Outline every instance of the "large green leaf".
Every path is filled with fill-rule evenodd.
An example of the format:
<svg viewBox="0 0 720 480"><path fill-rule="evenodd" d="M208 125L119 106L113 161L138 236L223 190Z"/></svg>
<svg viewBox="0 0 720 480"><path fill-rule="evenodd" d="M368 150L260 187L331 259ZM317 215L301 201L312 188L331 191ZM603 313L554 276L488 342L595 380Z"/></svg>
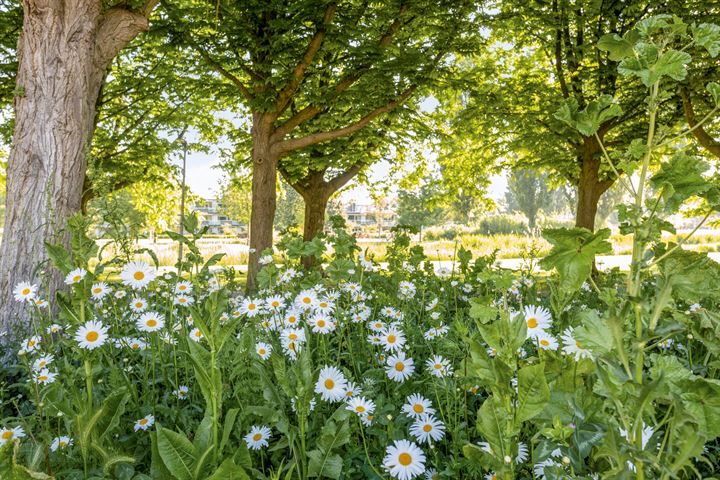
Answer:
<svg viewBox="0 0 720 480"><path fill-rule="evenodd" d="M490 445L496 457L502 458L511 452L507 443L508 438L512 432L508 432L508 422L509 418L508 414L504 408L494 397L490 397L483 404L478 411L476 427L478 431Z"/></svg>
<svg viewBox="0 0 720 480"><path fill-rule="evenodd" d="M603 123L622 114L622 109L614 100L612 96L608 95L604 95L595 100L591 101L584 110L579 110L578 102L573 98L566 101L558 110L555 114L555 118L565 123L578 131L585 136L591 136L595 134Z"/></svg>
<svg viewBox="0 0 720 480"><path fill-rule="evenodd" d="M226 458L217 469L207 480L250 480L243 468L235 464L232 458Z"/></svg>
<svg viewBox="0 0 720 480"><path fill-rule="evenodd" d="M317 442L318 448L309 452L308 477L326 477L335 479L339 478L342 472L342 457L333 452L350 441L350 430L347 418L339 423L331 420L327 422L321 431L320 437ZM342 412L346 412L343 407ZM334 413L338 414L338 410Z"/></svg>
<svg viewBox="0 0 720 480"><path fill-rule="evenodd" d="M520 423L526 421L534 417L540 413L548 403L550 396L549 388L545 377L544 368L544 364L536 364L538 365L526 366L519 370L518 375L518 393L516 411L516 420L518 428Z"/></svg>
<svg viewBox="0 0 720 480"><path fill-rule="evenodd" d="M194 475L193 470L198 457L198 453L192 444L184 435L162 427L158 427L156 431L158 452L163 462L170 473L179 480L194 480Z"/></svg>
<svg viewBox="0 0 720 480"><path fill-rule="evenodd" d="M607 240L611 234L609 229L602 229L594 233L584 228L560 229L547 229L543 231L543 236L554 246L549 254L541 260L540 265L546 269L556 269L560 277L560 287L569 291L577 291L591 274L594 259L597 254L609 253L613 250L611 245Z"/></svg>
<svg viewBox="0 0 720 480"><path fill-rule="evenodd" d="M691 28L693 36L694 42L698 45L705 48L713 58L720 54L720 25L704 23Z"/></svg>
<svg viewBox="0 0 720 480"><path fill-rule="evenodd" d="M597 46L600 50L607 51L610 60L615 61L619 61L624 59L633 55L633 45L631 42L615 33L611 34L607 34L602 36L598 42Z"/></svg>
<svg viewBox="0 0 720 480"><path fill-rule="evenodd" d="M662 164L660 169L650 180L652 185L657 189L661 190L665 210L669 212L675 212L684 201L694 195L701 194L710 188L711 184L702 175L708 168L707 164L698 158L683 154L676 154L669 161Z"/></svg>
<svg viewBox="0 0 720 480"><path fill-rule="evenodd" d="M610 326L605 318L602 318L595 310L586 310L579 313L580 325L573 332L574 337L585 347L596 353L600 353L605 354L610 352L614 346L613 333Z"/></svg>

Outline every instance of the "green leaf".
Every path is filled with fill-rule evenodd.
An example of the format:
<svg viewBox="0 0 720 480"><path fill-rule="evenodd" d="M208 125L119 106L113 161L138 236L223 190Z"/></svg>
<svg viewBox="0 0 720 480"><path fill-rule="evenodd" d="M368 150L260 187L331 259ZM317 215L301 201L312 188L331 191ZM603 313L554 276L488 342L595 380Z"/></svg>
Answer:
<svg viewBox="0 0 720 480"><path fill-rule="evenodd" d="M236 419L239 412L239 408L232 408L227 411L225 416L222 436L219 448L219 455L223 455L222 454L225 448L232 432L233 427Z"/></svg>
<svg viewBox="0 0 720 480"><path fill-rule="evenodd" d="M75 267L73 266L70 254L62 244L52 244L45 241L45 246L48 256L54 265L64 274L68 274Z"/></svg>
<svg viewBox="0 0 720 480"><path fill-rule="evenodd" d="M613 332L605 319L600 317L598 313L594 310L585 310L578 314L580 321L580 326L575 329L573 333L575 337L584 347L590 349L593 353L606 354L613 350L614 343L613 338Z"/></svg>
<svg viewBox="0 0 720 480"><path fill-rule="evenodd" d="M334 450L344 445L350 441L350 430L347 418L338 425L335 421L328 421L323 427L321 431L320 437L317 442L318 449L308 452L308 456L310 459L308 466L308 477L325 477L337 479L341 476L343 463L342 458L338 455L333 453ZM346 412L346 408L340 407L343 412Z"/></svg>
<svg viewBox="0 0 720 480"><path fill-rule="evenodd" d="M526 366L519 370L518 375L518 393L516 411L516 419L518 429L520 423L528 420L536 416L544 409L550 398L550 394L544 371L544 364L536 364L538 365Z"/></svg>
<svg viewBox="0 0 720 480"><path fill-rule="evenodd" d="M713 58L717 56L720 52L720 25L705 23L698 26L694 26L691 28L694 41L699 46L704 47Z"/></svg>
<svg viewBox="0 0 720 480"><path fill-rule="evenodd" d="M676 298L680 298L687 302L697 302L707 297L715 297L720 295L720 264L708 257L706 253L689 251L681 248L677 248L659 263L660 271L673 288L673 294ZM658 256L663 254L665 250L659 249L654 253ZM672 244L667 246L672 249Z"/></svg>
<svg viewBox="0 0 720 480"><path fill-rule="evenodd" d="M182 434L158 426L156 431L158 451L163 462L171 474L179 480L194 480L193 468L197 460L198 454L191 442Z"/></svg>
<svg viewBox="0 0 720 480"><path fill-rule="evenodd" d="M614 100L612 96L608 95L604 95L595 100L590 102L584 110L578 111L578 101L573 98L566 101L555 114L555 118L565 123L571 127L577 130L584 136L593 136L599 129L601 125L609 120L622 114L622 109Z"/></svg>
<svg viewBox="0 0 720 480"><path fill-rule="evenodd" d="M502 458L511 452L507 443L509 441L506 437L509 415L494 397L490 397L483 403L478 412L476 426L478 431L490 445L496 457Z"/></svg>
<svg viewBox="0 0 720 480"><path fill-rule="evenodd" d="M617 34L613 33L614 34L607 34L602 36L598 42L597 47L601 50L609 52L609 59L613 61L619 61L624 59L633 55L633 44L627 40L621 37Z"/></svg>
<svg viewBox="0 0 720 480"><path fill-rule="evenodd" d="M710 82L706 85L706 89L711 95L716 105L720 105L720 84L719 84L715 82Z"/></svg>
<svg viewBox="0 0 720 480"><path fill-rule="evenodd" d="M238 480L250 480L243 468L235 464L232 458L226 458L217 469L207 480L225 480L229 479Z"/></svg>
<svg viewBox="0 0 720 480"><path fill-rule="evenodd" d="M157 434L154 430L150 432L151 446L151 453L150 476L156 480L172 480L173 476L172 475L165 465L159 453L157 441Z"/></svg>
<svg viewBox="0 0 720 480"><path fill-rule="evenodd" d="M668 50L660 55L654 66L651 67L652 74L650 79L659 78L662 76L668 76L675 80L681 81L686 77L687 73L686 65L691 62L691 57L688 53L676 50ZM655 81L650 81L651 86Z"/></svg>
<svg viewBox="0 0 720 480"><path fill-rule="evenodd" d="M701 194L710 188L711 184L701 174L708 169L708 165L697 157L683 154L675 154L669 161L662 164L660 169L650 180L652 185L658 190L662 189L662 198L665 204L665 210L669 212L675 212L682 203L693 195Z"/></svg>
<svg viewBox="0 0 720 480"><path fill-rule="evenodd" d="M577 291L583 283L590 276L594 259L597 254L612 253L612 245L607 241L611 232L607 228L599 230L595 233L583 228L560 228L558 229L547 229L543 231L543 236L554 246L549 254L541 260L540 265L547 270L555 268L560 276L560 287L570 292Z"/></svg>

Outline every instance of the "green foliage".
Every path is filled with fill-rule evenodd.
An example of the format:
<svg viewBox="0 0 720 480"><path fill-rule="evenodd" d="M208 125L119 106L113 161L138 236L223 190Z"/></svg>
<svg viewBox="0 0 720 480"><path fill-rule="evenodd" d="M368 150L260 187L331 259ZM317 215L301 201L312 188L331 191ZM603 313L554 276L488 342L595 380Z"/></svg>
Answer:
<svg viewBox="0 0 720 480"><path fill-rule="evenodd" d="M555 268L560 276L560 287L564 290L571 292L577 291L590 275L596 254L612 253L612 246L607 240L611 233L609 229L603 229L593 233L586 229L575 228L573 229L546 229L543 233L544 237L553 245L551 252L540 262L543 267L548 269Z"/></svg>

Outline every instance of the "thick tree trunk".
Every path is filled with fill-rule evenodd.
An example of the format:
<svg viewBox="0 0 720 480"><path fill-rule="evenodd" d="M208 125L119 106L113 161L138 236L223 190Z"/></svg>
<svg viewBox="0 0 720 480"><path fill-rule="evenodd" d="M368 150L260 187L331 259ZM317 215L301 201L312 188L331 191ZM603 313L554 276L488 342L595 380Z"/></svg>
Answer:
<svg viewBox="0 0 720 480"><path fill-rule="evenodd" d="M271 136L273 129L273 118L266 114L254 113L253 118L252 136L253 140L252 160L253 164L252 187L252 204L250 226L250 249L247 284L247 290L252 291L256 289L256 276L259 269L258 261L264 249L272 248L273 238L273 225L276 207L277 163L279 157L271 148Z"/></svg>
<svg viewBox="0 0 720 480"><path fill-rule="evenodd" d="M304 220L303 237L304 241L311 241L319 234L323 232L325 223L325 215L330 193L326 186L312 191L306 196L304 196ZM302 261L304 268L312 268L315 264L317 259L312 255L307 257L303 257Z"/></svg>
<svg viewBox="0 0 720 480"><path fill-rule="evenodd" d="M119 9L111 9L103 13L100 2L81 0L54 1L50 0L24 0L23 31L18 42L18 65L14 136L7 169L7 205L5 226L0 253L0 331L5 331L22 319L28 308L13 300L12 289L20 281L41 281L36 268L46 260L44 241L58 241L68 218L80 210L87 151L93 133L96 102L103 76L112 58L138 33L147 28L146 16ZM56 272L48 286L51 297L62 282Z"/></svg>
<svg viewBox="0 0 720 480"><path fill-rule="evenodd" d="M595 220L598 208L598 204L601 196L612 184L613 180L601 180L599 174L601 162L600 156L601 152L600 145L594 137L585 137L581 152L581 170L578 185L576 219L576 227L581 227L586 228L593 232L595 228Z"/></svg>

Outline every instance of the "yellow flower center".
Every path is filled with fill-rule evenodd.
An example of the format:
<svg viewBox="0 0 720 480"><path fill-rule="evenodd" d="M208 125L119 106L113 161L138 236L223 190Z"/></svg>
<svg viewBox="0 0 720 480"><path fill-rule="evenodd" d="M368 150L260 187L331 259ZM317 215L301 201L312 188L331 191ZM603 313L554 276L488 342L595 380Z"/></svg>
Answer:
<svg viewBox="0 0 720 480"><path fill-rule="evenodd" d="M402 466L407 466L411 464L412 462L412 456L408 453L404 452L400 454L398 458L399 462Z"/></svg>
<svg viewBox="0 0 720 480"><path fill-rule="evenodd" d="M397 339L396 336L391 334L392 335L388 335L387 340L388 343L395 343Z"/></svg>
<svg viewBox="0 0 720 480"><path fill-rule="evenodd" d="M323 302L321 302L319 306L322 308L326 308L328 305L327 303Z"/></svg>
<svg viewBox="0 0 720 480"><path fill-rule="evenodd" d="M28 347L31 348L35 346L36 345L36 341L32 340L29 340L28 343Z"/></svg>
<svg viewBox="0 0 720 480"><path fill-rule="evenodd" d="M302 301L306 304L310 304L311 302L311 298L307 297L304 297Z"/></svg>
<svg viewBox="0 0 720 480"><path fill-rule="evenodd" d="M577 348L583 348L581 342L577 341L575 343Z"/></svg>
<svg viewBox="0 0 720 480"><path fill-rule="evenodd" d="M87 333L85 337L87 341L92 342L93 342L97 341L99 337L99 333L95 331L91 331Z"/></svg>
<svg viewBox="0 0 720 480"><path fill-rule="evenodd" d="M292 340L296 340L298 337L298 335L294 333L290 333L288 336L289 339Z"/></svg>
<svg viewBox="0 0 720 480"><path fill-rule="evenodd" d="M27 295L29 295L31 291L31 289L26 287L26 288L23 289L21 293L26 296Z"/></svg>
<svg viewBox="0 0 720 480"><path fill-rule="evenodd" d="M424 406L421 404L417 403L413 405L413 411L417 413L423 413L424 411Z"/></svg>
<svg viewBox="0 0 720 480"><path fill-rule="evenodd" d="M143 307L143 303L139 302L138 301L135 305L138 309Z"/></svg>
<svg viewBox="0 0 720 480"><path fill-rule="evenodd" d="M248 310L254 310L256 307L256 305L252 303L251 302L248 306Z"/></svg>
<svg viewBox="0 0 720 480"><path fill-rule="evenodd" d="M149 319L146 323L147 326L151 327L155 327L157 325L157 321L154 319Z"/></svg>
<svg viewBox="0 0 720 480"><path fill-rule="evenodd" d="M262 348L260 348L258 353L261 355L265 355L266 354L266 350Z"/></svg>
<svg viewBox="0 0 720 480"><path fill-rule="evenodd" d="M331 379L326 379L324 383L325 388L329 390L334 388L335 384L333 380Z"/></svg>
<svg viewBox="0 0 720 480"><path fill-rule="evenodd" d="M432 431L433 426L429 424L425 424L423 427L423 431L427 433L428 432Z"/></svg>
<svg viewBox="0 0 720 480"><path fill-rule="evenodd" d="M256 442L261 440L262 439L262 435L261 433L257 433L252 436L253 440L256 441Z"/></svg>
<svg viewBox="0 0 720 480"><path fill-rule="evenodd" d="M145 418L144 418L139 421L139 424L143 426L147 424L148 422L149 421Z"/></svg>
<svg viewBox="0 0 720 480"><path fill-rule="evenodd" d="M185 289L187 288L186 285L181 285L177 288L181 291L187 290Z"/></svg>
<svg viewBox="0 0 720 480"><path fill-rule="evenodd" d="M545 339L541 339L539 344L546 347L550 345L550 343L549 341Z"/></svg>
<svg viewBox="0 0 720 480"><path fill-rule="evenodd" d="M72 282L78 282L83 278L79 275L75 275L72 280L74 281Z"/></svg>
<svg viewBox="0 0 720 480"><path fill-rule="evenodd" d="M202 336L202 332L200 332L199 330L195 332L195 336L198 337L198 338Z"/></svg>
<svg viewBox="0 0 720 480"><path fill-rule="evenodd" d="M144 279L145 277L145 276L144 272L140 271L136 271L133 275L133 277L135 280L140 281Z"/></svg>
<svg viewBox="0 0 720 480"><path fill-rule="evenodd" d="M538 326L538 322L536 318L532 317L531 318L527 320L527 324L528 328L535 328Z"/></svg>
<svg viewBox="0 0 720 480"><path fill-rule="evenodd" d="M439 370L442 369L442 364L438 363L437 362L434 366L434 368Z"/></svg>
<svg viewBox="0 0 720 480"><path fill-rule="evenodd" d="M63 440L59 441L59 445L62 449L63 448L67 446L67 442Z"/></svg>
<svg viewBox="0 0 720 480"><path fill-rule="evenodd" d="M38 377L38 380L41 382L47 381L49 377L45 375L42 375Z"/></svg>
<svg viewBox="0 0 720 480"><path fill-rule="evenodd" d="M288 349L291 350L295 350L296 348L296 346L294 342L292 342L288 344Z"/></svg>
<svg viewBox="0 0 720 480"><path fill-rule="evenodd" d="M404 363L402 362L397 362L395 365L395 367L396 371L400 372L404 371L405 367Z"/></svg>
<svg viewBox="0 0 720 480"><path fill-rule="evenodd" d="M321 319L317 321L317 326L321 328L323 328L326 324L327 323L323 320Z"/></svg>
<svg viewBox="0 0 720 480"><path fill-rule="evenodd" d="M364 406L360 405L359 404L356 408L356 411L360 413L364 412L366 410Z"/></svg>
<svg viewBox="0 0 720 480"><path fill-rule="evenodd" d="M98 287L97 287L92 291L96 294L98 294L102 292L102 288Z"/></svg>
<svg viewBox="0 0 720 480"><path fill-rule="evenodd" d="M12 438L14 434L14 432L12 431L6 431L2 433L1 438L4 440L8 440Z"/></svg>
<svg viewBox="0 0 720 480"><path fill-rule="evenodd" d="M277 301L273 301L272 304L273 307L277 307L279 306L279 302Z"/></svg>

